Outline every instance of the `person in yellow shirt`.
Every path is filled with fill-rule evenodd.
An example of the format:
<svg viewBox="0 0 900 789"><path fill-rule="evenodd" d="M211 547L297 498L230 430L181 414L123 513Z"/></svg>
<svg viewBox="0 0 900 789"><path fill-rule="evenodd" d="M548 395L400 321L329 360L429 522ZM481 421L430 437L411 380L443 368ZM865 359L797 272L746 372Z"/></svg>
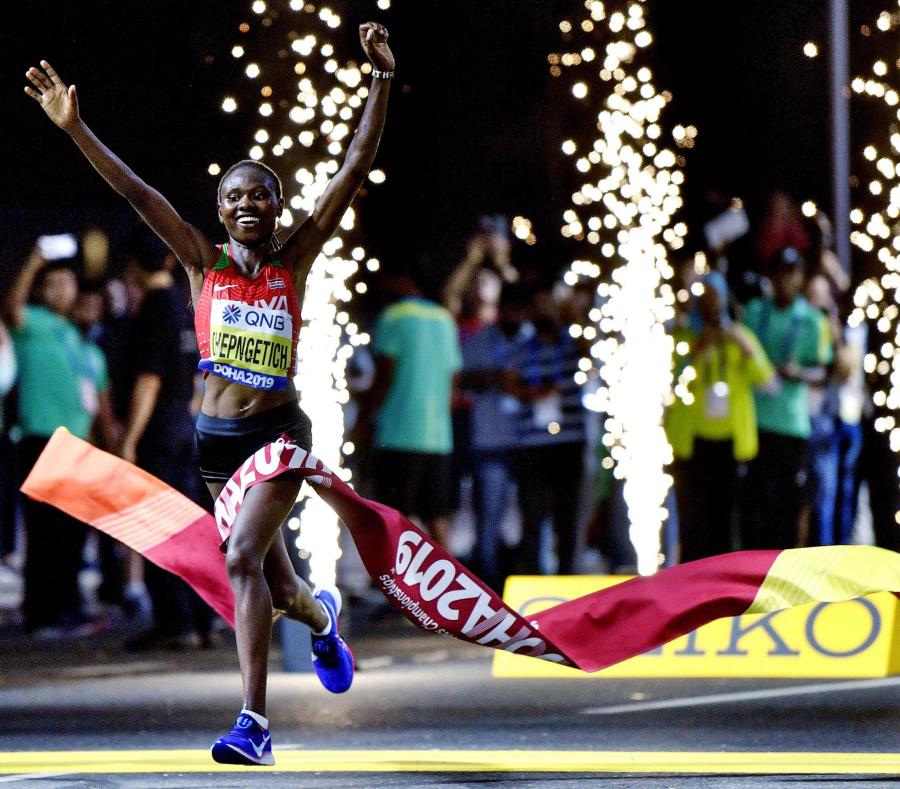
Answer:
<svg viewBox="0 0 900 789"><path fill-rule="evenodd" d="M774 376L773 367L755 335L745 326L732 322L728 313L728 292L724 277L715 272L703 277L696 301L696 323L699 328L682 331L679 339L687 344L687 349L681 346L686 362L679 375L683 396L666 422L675 457L687 461L687 472L679 482L688 489L678 498L687 499L688 505L679 515L681 562L727 552L732 549L732 522L737 490L738 465L755 457L758 447L755 407L753 389L768 383Z"/></svg>

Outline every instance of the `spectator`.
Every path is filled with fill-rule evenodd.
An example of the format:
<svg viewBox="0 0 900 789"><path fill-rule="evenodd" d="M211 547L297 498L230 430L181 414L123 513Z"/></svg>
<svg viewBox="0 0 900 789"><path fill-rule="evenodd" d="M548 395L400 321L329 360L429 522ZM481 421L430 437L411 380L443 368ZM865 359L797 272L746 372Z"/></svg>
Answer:
<svg viewBox="0 0 900 789"><path fill-rule="evenodd" d="M103 296L100 288L82 285L72 309L71 318L82 334L83 346L83 362L89 371L90 378L94 380L108 380L108 362L102 349L94 342L99 335L100 324L103 314ZM91 438L94 443L108 451L115 451L121 438L121 428L114 413L109 384L102 390L97 392L96 402L92 404L91 409L95 416Z"/></svg>
<svg viewBox="0 0 900 789"><path fill-rule="evenodd" d="M831 364L823 381L809 386L810 432L807 501L801 520L801 544L834 545L834 515L836 503L838 476L837 424L839 404L837 372ZM820 312L829 329L829 334L835 345L835 359L839 359L841 333L830 281L822 274L815 274L808 279L805 289L806 300Z"/></svg>
<svg viewBox="0 0 900 789"><path fill-rule="evenodd" d="M520 276L510 260L511 246L508 220L502 215L480 217L479 232L467 240L465 257L454 269L443 291L444 303L456 320L461 346L471 336L485 326L493 325L497 319L499 299L503 283L516 282ZM459 509L465 495L466 480L474 480L472 436L471 398L466 390L455 390L452 403L453 450L451 465L451 505L454 510Z"/></svg>
<svg viewBox="0 0 900 789"><path fill-rule="evenodd" d="M85 351L87 346L69 317L78 295L78 282L70 263L58 262L49 266L35 248L7 295L6 313L12 326L19 374L19 395L18 422L22 435L19 451L22 476L27 475L57 427L65 427L76 436L88 439L97 410L98 397L107 387L106 370L101 358ZM26 499L23 505L26 542L23 613L27 632L75 628L85 623L78 581L86 532L85 526L55 508ZM26 304L27 296L35 283L36 304Z"/></svg>
<svg viewBox="0 0 900 789"><path fill-rule="evenodd" d="M834 236L832 224L828 217L819 210L807 224L810 241L810 265L808 276L810 280L819 276L824 277L830 287L834 300L838 298L850 289L850 278L834 250Z"/></svg>
<svg viewBox="0 0 900 789"><path fill-rule="evenodd" d="M825 381L820 385L810 387L810 406L812 430L810 441L810 482L809 499L812 531L809 538L822 546L849 542L855 513L855 470L862 442L860 422L864 393L860 388L862 384L865 335L859 336L859 330L846 336L856 344L852 346L845 342L845 332L838 315L838 308L834 300L831 281L820 272L810 279L806 287L807 298L811 305L819 309L828 323L834 343L834 362Z"/></svg>
<svg viewBox="0 0 900 789"><path fill-rule="evenodd" d="M133 240L126 277L144 293L133 324L127 357L131 380L130 404L119 454L123 459L136 464L194 501L200 501L199 479L196 473L195 428L191 408L199 354L194 334L192 318L183 293L176 283L171 270L175 263L174 257L156 237L147 231ZM206 606L184 581L150 563L144 563L144 575L153 605L153 630L129 641L133 648L156 646L180 648L208 640L211 617ZM126 598L141 596L139 573L133 572Z"/></svg>
<svg viewBox="0 0 900 789"><path fill-rule="evenodd" d="M375 327L372 350L376 358L375 381L365 403L366 413L375 415L374 442L378 499L409 516L417 515L434 538L445 547L449 546L450 487L450 466L453 447L450 409L454 378L461 366L461 355L456 325L450 312L425 296L411 273L392 276L388 285L400 299L381 314Z"/></svg>
<svg viewBox="0 0 900 789"><path fill-rule="evenodd" d="M702 290L696 300L700 329L691 339L687 356L693 372L687 395L682 434L673 447L681 458L689 458L689 474L676 479L676 484L687 485L688 491L678 497L689 502L679 521L682 562L727 552L732 549L731 527L738 481L738 464L750 460L757 454L758 442L753 388L772 379L774 371L757 338L746 327L732 323L727 309L728 292L724 277L716 272L702 278Z"/></svg>
<svg viewBox="0 0 900 789"><path fill-rule="evenodd" d="M759 339L777 373L767 389L756 393L757 422L759 429L759 453L749 467L746 483L746 499L742 508L741 535L743 548L791 548L797 545L798 520L803 499L811 428L809 405L809 385L823 382L832 353L827 324L818 312L801 295L804 278L805 261L796 249L788 247L779 252L772 264L773 297L754 300L748 304L742 321Z"/></svg>
<svg viewBox="0 0 900 789"><path fill-rule="evenodd" d="M127 420L131 393L131 376L127 346L132 326L133 318L143 294L135 287L130 287L120 279L109 279L104 285L102 292L103 314L100 323L93 327L92 334L106 359L110 381L110 399L114 417L120 427ZM143 584L143 559L106 533L97 532L98 556L102 579L97 591L98 600L107 605L123 607L130 618L129 626L134 625L134 616L139 613L143 620L149 621L151 609L150 599ZM121 442L121 432L117 441L107 446L109 451L117 452ZM136 571L139 583L136 587L130 583Z"/></svg>
<svg viewBox="0 0 900 789"><path fill-rule="evenodd" d="M15 354L12 339L4 323L0 318L0 564L8 563L16 548L16 521L15 446L11 439L7 422L7 396L15 385L17 371Z"/></svg>
<svg viewBox="0 0 900 789"><path fill-rule="evenodd" d="M839 388L838 452L838 494L835 519L834 539L841 544L849 544L852 539L858 504L859 480L859 469L863 440L863 430L862 423L864 410L869 398L865 380L864 361L868 339L868 326L863 322L855 326L847 324L843 326L842 356L845 373ZM893 528L898 529L896 521Z"/></svg>
<svg viewBox="0 0 900 789"><path fill-rule="evenodd" d="M900 509L900 493L897 482L897 455L890 443L890 432L876 429L875 424L880 415L873 409L863 419L863 445L859 462L859 473L861 480L866 482L876 545L900 553L900 526L895 516ZM869 327L870 352L877 352L877 347L871 347L878 334L873 327ZM873 375L872 383L877 386L882 382Z"/></svg>
<svg viewBox="0 0 900 789"><path fill-rule="evenodd" d="M513 389L523 403L517 421L516 475L522 519L522 540L519 547L519 571L526 573L540 573L540 533L543 522L549 517L554 528L559 574L572 574L575 570L578 507L583 473L586 436L586 414L581 398L581 389L573 378L578 371L579 349L567 330L561 326L557 307L548 289L537 292L532 312L535 333L517 348L510 363L514 378Z"/></svg>
<svg viewBox="0 0 900 789"><path fill-rule="evenodd" d="M104 294L103 286L96 283L82 284L72 312L72 319L79 329L85 342L85 363L97 369L101 367L109 371L109 388L98 395L97 413L91 438L93 443L110 452L117 452L121 439L121 423L115 413L113 395L115 384L113 361L99 344L103 337ZM122 605L123 569L119 549L120 544L107 534L98 531L88 536L89 541L96 541L97 562L101 578L96 594L98 603L113 606Z"/></svg>
<svg viewBox="0 0 900 789"><path fill-rule="evenodd" d="M133 276L127 282L122 279L111 279L106 284L104 292L104 315L98 332L97 343L106 356L109 367L111 395L116 417L121 424L127 419L130 407L132 376L128 354L130 338L132 334L134 319L144 295Z"/></svg>
<svg viewBox="0 0 900 789"><path fill-rule="evenodd" d="M673 481L672 496L667 497L667 507L670 513L666 523L666 542L670 542L672 531L677 535L682 521L690 518L690 459L692 452L691 410L683 398L685 392L677 388L675 395L665 410L664 423L667 438L673 450L673 459L669 468ZM675 275L672 286L675 292L674 316L667 329L672 338L675 351L673 362L673 376L676 382L681 380L685 369L689 364L689 355L684 351L695 338L700 325L692 296L692 288L698 278L693 257L682 257L675 262Z"/></svg>
<svg viewBox="0 0 900 789"><path fill-rule="evenodd" d="M514 496L512 461L517 444L516 421L519 402L504 390L504 377L515 349L528 335L529 328L523 323L527 308L526 296L520 288L508 285L503 288L499 305L498 323L486 326L462 342L463 366L460 382L471 398L471 433L473 488L473 507L476 525L474 561L476 571L492 588L500 590L505 576L503 564L506 546L499 528Z"/></svg>

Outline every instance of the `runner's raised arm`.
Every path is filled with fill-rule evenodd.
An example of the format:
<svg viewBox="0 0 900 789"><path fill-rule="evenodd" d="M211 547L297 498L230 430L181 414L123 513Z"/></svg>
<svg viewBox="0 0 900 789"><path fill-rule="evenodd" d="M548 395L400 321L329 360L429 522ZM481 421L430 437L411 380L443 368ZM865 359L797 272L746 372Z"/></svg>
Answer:
<svg viewBox="0 0 900 789"><path fill-rule="evenodd" d="M25 87L25 92L39 103L51 121L68 134L93 166L114 190L127 199L132 206L170 248L189 272L201 272L218 258L218 251L200 230L184 220L161 193L147 184L97 138L80 116L76 86L64 84L52 66L45 60L40 60L41 68L30 67L25 74L33 87Z"/></svg>

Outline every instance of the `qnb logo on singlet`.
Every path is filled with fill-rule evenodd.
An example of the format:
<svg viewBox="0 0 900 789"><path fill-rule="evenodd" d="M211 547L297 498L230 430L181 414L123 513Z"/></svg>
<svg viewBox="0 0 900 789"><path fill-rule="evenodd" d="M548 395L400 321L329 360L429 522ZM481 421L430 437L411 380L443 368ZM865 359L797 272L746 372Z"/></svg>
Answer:
<svg viewBox="0 0 900 789"><path fill-rule="evenodd" d="M291 363L293 324L286 295L268 299L258 299L250 304L222 299L214 299L211 306L209 358L201 362L201 367L231 380L258 388L284 388Z"/></svg>
<svg viewBox="0 0 900 789"><path fill-rule="evenodd" d="M215 298L212 303L211 316L211 324L224 323L235 328L281 336L290 339L292 327L292 321L287 297L282 295L269 299L257 299L252 304Z"/></svg>
<svg viewBox="0 0 900 789"><path fill-rule="evenodd" d="M239 322L241 317L241 309L235 305L228 305L223 311L223 320L229 324L235 324Z"/></svg>

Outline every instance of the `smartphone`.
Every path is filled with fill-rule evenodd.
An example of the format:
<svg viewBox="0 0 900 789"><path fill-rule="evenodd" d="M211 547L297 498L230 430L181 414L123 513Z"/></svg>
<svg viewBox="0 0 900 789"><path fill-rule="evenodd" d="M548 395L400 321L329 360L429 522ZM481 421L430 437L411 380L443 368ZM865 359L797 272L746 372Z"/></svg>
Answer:
<svg viewBox="0 0 900 789"><path fill-rule="evenodd" d="M746 234L750 228L749 220L744 208L730 208L723 212L706 223L703 228L707 243L710 249L715 250L723 249L731 243Z"/></svg>
<svg viewBox="0 0 900 789"><path fill-rule="evenodd" d="M75 233L63 233L65 234L46 235L38 237L37 242L38 249L41 255L44 259L49 261L66 259L76 257L78 250L78 242Z"/></svg>
<svg viewBox="0 0 900 789"><path fill-rule="evenodd" d="M479 226L482 233L499 235L507 238L509 234L509 223L505 215L489 215L481 216L479 222Z"/></svg>

